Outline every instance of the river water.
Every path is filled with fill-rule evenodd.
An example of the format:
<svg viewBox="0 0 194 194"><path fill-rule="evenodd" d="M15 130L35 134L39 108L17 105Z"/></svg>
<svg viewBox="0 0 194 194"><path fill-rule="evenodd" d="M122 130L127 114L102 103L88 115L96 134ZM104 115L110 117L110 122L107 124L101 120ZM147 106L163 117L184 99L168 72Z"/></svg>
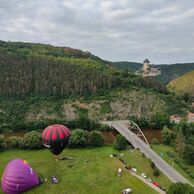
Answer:
<svg viewBox="0 0 194 194"><path fill-rule="evenodd" d="M150 144L153 138L157 138L161 143L162 141L162 139L161 130L153 130L149 129L146 129L142 130L147 139ZM115 138L118 133L116 131L110 132L102 132L102 134L104 138L106 143L110 144L113 143L113 142ZM25 131L22 131L18 132L10 132L0 133L0 135L4 135L6 139L7 138L12 136L16 136L23 137L27 132Z"/></svg>

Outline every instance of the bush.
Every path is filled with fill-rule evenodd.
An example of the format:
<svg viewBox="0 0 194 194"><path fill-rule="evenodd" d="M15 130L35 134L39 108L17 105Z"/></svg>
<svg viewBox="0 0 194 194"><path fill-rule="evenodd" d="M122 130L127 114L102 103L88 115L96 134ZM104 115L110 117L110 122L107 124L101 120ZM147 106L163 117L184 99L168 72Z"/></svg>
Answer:
<svg viewBox="0 0 194 194"><path fill-rule="evenodd" d="M10 149L17 148L19 148L19 142L21 141L22 137L18 137L14 136L12 137L8 137L6 141L6 147Z"/></svg>
<svg viewBox="0 0 194 194"><path fill-rule="evenodd" d="M194 163L194 146L193 146L189 144L187 144L184 148L183 154L183 158L190 164L193 165Z"/></svg>
<svg viewBox="0 0 194 194"><path fill-rule="evenodd" d="M100 130L103 131L111 131L112 130L110 126L109 128L109 126L105 124L101 124L100 126Z"/></svg>
<svg viewBox="0 0 194 194"><path fill-rule="evenodd" d="M120 134L119 133L114 141L113 146L113 148L118 150L122 150L126 149L127 145L127 141L126 141L125 137Z"/></svg>
<svg viewBox="0 0 194 194"><path fill-rule="evenodd" d="M173 183L169 188L167 192L167 194L194 194L194 190L193 187L192 187L188 184L186 184L178 182L179 183Z"/></svg>
<svg viewBox="0 0 194 194"><path fill-rule="evenodd" d="M24 149L32 150L35 149L41 149L43 146L41 140L41 135L40 133L35 131L31 131L31 132L25 134L24 137L19 140L19 148Z"/></svg>
<svg viewBox="0 0 194 194"><path fill-rule="evenodd" d="M151 144L155 145L159 145L160 143L158 139L157 138L153 138L151 142Z"/></svg>
<svg viewBox="0 0 194 194"><path fill-rule="evenodd" d="M88 133L85 131L81 129L77 129L73 131L72 132L72 133L70 137L69 146L69 147L73 148L86 147L88 144Z"/></svg>
<svg viewBox="0 0 194 194"><path fill-rule="evenodd" d="M165 126L165 128L164 126L161 132L162 134L163 143L166 145L173 145L175 142L176 137L176 133Z"/></svg>
<svg viewBox="0 0 194 194"><path fill-rule="evenodd" d="M2 135L0 135L0 152L5 150L5 137Z"/></svg>
<svg viewBox="0 0 194 194"><path fill-rule="evenodd" d="M92 131L89 136L89 145L93 147L99 147L103 145L104 141L103 137L101 133L97 131Z"/></svg>
<svg viewBox="0 0 194 194"><path fill-rule="evenodd" d="M160 172L158 168L154 168L153 175L157 177L160 175Z"/></svg>
<svg viewBox="0 0 194 194"><path fill-rule="evenodd" d="M152 169L155 169L155 163L152 161L150 161L150 165Z"/></svg>

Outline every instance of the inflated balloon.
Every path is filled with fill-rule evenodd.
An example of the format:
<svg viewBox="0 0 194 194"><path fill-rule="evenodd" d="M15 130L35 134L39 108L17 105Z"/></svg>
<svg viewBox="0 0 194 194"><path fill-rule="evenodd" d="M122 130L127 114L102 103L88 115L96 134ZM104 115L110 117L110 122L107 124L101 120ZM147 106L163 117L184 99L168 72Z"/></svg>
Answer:
<svg viewBox="0 0 194 194"><path fill-rule="evenodd" d="M56 155L59 155L67 145L69 141L70 136L70 132L68 128L63 125L58 124L54 124L46 128L42 133L42 142L45 147L49 148L52 153Z"/></svg>
<svg viewBox="0 0 194 194"><path fill-rule="evenodd" d="M6 167L3 174L1 184L2 189L5 194L19 194L24 192L40 184L39 178L37 174L25 160L20 159L16 159L9 162Z"/></svg>

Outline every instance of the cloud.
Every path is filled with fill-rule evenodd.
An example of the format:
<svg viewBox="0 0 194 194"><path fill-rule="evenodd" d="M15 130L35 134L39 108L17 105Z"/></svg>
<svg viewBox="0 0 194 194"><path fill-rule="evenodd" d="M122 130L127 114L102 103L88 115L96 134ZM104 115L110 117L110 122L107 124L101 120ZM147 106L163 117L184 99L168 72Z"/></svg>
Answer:
<svg viewBox="0 0 194 194"><path fill-rule="evenodd" d="M152 61L156 63L190 62L194 62L194 56L193 52L194 48L193 41L194 43L194 2L190 0L185 1L179 0L170 1L166 0L121 0L119 1L111 0L29 0L1 0L0 13L0 39L5 40L36 42L46 43L77 48L90 51L96 55L108 60L119 61L119 60L140 61L148 57Z"/></svg>

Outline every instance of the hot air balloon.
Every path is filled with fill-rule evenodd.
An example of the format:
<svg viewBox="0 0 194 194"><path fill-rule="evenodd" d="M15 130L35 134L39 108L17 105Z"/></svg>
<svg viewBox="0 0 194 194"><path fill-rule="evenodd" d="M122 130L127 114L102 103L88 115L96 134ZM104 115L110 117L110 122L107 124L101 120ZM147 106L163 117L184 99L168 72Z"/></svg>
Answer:
<svg viewBox="0 0 194 194"><path fill-rule="evenodd" d="M48 126L42 133L42 142L45 147L49 148L52 153L56 155L59 155L67 145L69 141L70 136L70 132L68 128L63 125L57 124L53 124L55 125Z"/></svg>
<svg viewBox="0 0 194 194"><path fill-rule="evenodd" d="M5 194L19 194L24 192L40 184L40 180L37 174L36 173L26 161L21 159L16 159L9 162L6 167L3 174L1 184L2 189Z"/></svg>

